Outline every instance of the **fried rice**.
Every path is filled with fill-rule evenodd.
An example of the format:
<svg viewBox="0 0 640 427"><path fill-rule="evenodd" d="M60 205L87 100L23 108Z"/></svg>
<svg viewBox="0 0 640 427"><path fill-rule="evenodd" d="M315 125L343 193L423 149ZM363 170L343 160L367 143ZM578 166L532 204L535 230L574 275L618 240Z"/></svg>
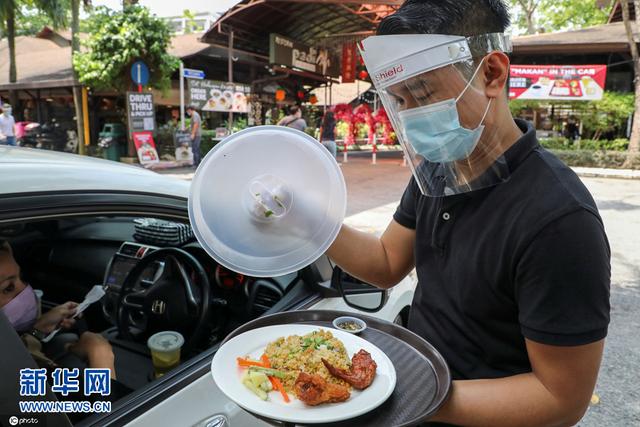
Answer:
<svg viewBox="0 0 640 427"><path fill-rule="evenodd" d="M272 368L286 372L286 377L283 381L283 385L287 392L293 392L295 380L300 372L319 375L328 382L344 386L350 390L351 386L344 381L331 375L322 362L322 357L338 368L348 369L350 365L350 360L342 342L333 336L330 331L318 330L302 336L294 335L279 338L275 341L268 344L265 351Z"/></svg>

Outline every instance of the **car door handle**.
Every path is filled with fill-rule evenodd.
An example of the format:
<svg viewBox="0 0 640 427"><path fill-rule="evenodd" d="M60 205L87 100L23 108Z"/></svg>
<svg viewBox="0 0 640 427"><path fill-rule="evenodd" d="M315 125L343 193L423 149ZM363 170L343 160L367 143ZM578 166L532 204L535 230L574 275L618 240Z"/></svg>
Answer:
<svg viewBox="0 0 640 427"><path fill-rule="evenodd" d="M207 418L193 425L193 427L229 427L230 425L226 416L221 414L217 414Z"/></svg>

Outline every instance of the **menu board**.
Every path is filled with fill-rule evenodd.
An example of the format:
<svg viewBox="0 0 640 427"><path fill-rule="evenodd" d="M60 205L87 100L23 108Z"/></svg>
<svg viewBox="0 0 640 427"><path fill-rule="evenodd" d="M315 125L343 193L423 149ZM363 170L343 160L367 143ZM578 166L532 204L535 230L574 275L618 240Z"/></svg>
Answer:
<svg viewBox="0 0 640 427"><path fill-rule="evenodd" d="M194 157L193 153L191 136L190 132L182 131L177 131L174 136L175 148L175 153L176 161L185 163L189 164L193 164Z"/></svg>
<svg viewBox="0 0 640 427"><path fill-rule="evenodd" d="M142 132L135 132L132 134L133 140L139 160L142 165L146 165L160 162L159 158L153 138L152 132L144 131Z"/></svg>
<svg viewBox="0 0 640 427"><path fill-rule="evenodd" d="M188 79L189 104L195 105L198 109L204 111L248 113L248 98L251 86L240 84L209 80L204 80Z"/></svg>
<svg viewBox="0 0 640 427"><path fill-rule="evenodd" d="M606 65L555 66L551 65L511 65L510 76L509 99L518 99L559 100L598 100L603 98L607 70Z"/></svg>
<svg viewBox="0 0 640 427"><path fill-rule="evenodd" d="M129 129L130 132L134 132L155 131L155 111L153 97L152 93L146 92L141 93L135 92L127 92L127 106Z"/></svg>

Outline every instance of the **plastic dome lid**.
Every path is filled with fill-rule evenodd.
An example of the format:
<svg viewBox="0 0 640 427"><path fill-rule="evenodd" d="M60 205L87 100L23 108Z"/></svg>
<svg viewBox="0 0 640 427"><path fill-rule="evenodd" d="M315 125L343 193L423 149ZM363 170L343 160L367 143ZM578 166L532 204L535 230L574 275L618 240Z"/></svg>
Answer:
<svg viewBox="0 0 640 427"><path fill-rule="evenodd" d="M339 166L329 151L309 135L291 128L276 126L259 126L246 129L226 138L208 153L194 175L189 196L189 217L197 239L202 246L217 262L233 271L256 277L280 276L296 271L310 264L320 257L334 241L341 227L346 211L346 186Z"/></svg>

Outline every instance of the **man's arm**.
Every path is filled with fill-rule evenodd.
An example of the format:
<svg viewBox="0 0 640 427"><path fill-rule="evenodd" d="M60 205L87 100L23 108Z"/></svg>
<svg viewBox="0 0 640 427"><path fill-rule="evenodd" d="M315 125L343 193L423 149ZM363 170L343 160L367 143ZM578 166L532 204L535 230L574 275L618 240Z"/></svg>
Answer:
<svg viewBox="0 0 640 427"><path fill-rule="evenodd" d="M191 138L192 140L195 139L197 132L198 129L200 125L200 120L196 121L194 121L192 128L191 134Z"/></svg>
<svg viewBox="0 0 640 427"><path fill-rule="evenodd" d="M454 381L449 399L431 421L435 421L470 426L537 426L572 426L579 422L586 410L594 389L603 351L604 339L590 344L571 347L550 346L526 340L526 345L533 372L497 379Z"/></svg>
<svg viewBox="0 0 640 427"><path fill-rule="evenodd" d="M395 285L411 271L414 266L414 252L415 230L407 228L392 220L381 237L356 230L348 226L344 225L334 242L327 252L330 258L344 270L363 281L382 288L389 288Z"/></svg>

